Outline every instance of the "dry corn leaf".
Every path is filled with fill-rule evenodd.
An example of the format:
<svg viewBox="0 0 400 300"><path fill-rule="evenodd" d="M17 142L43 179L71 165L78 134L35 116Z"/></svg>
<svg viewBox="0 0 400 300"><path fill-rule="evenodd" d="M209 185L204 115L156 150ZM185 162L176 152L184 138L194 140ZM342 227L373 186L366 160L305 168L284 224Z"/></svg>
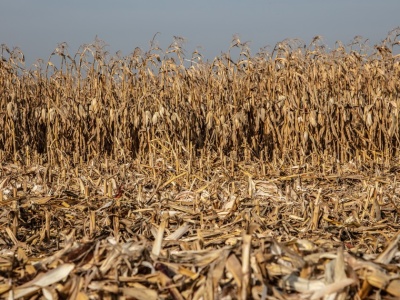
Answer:
<svg viewBox="0 0 400 300"><path fill-rule="evenodd" d="M61 265L45 273L40 274L30 281L16 288L12 292L12 296L16 299L26 296L31 295L40 289L45 288L67 277L71 271L75 268L75 264L61 264Z"/></svg>

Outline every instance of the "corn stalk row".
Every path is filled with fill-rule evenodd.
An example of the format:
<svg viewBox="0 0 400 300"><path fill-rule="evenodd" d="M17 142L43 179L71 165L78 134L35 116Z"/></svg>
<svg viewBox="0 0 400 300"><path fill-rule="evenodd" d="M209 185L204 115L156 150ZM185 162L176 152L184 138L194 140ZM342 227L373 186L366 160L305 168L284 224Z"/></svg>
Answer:
<svg viewBox="0 0 400 300"><path fill-rule="evenodd" d="M283 164L319 163L323 160L348 161L388 161L399 155L400 59L393 51L398 44L395 39L387 38L380 46L367 50L361 44L357 47L338 44L335 49L327 51L317 38L306 47L293 40L278 43L271 52L263 51L252 56L246 44L233 43L227 52L211 61L203 61L200 53L195 52L190 59L185 58L181 39L177 38L164 52L153 44L147 52L137 49L128 56L109 56L102 41L82 46L74 56L70 55L66 44L59 44L46 63L40 60L29 70L22 68L23 54L18 48L10 49L3 44L0 66L0 154L2 158L28 163L33 155L38 155L50 163L58 164L66 159L72 162L87 161L104 155L119 160L138 158L145 161L160 155L172 156L176 159L202 159L207 152L240 160L252 158ZM233 59L235 51L241 53Z"/></svg>

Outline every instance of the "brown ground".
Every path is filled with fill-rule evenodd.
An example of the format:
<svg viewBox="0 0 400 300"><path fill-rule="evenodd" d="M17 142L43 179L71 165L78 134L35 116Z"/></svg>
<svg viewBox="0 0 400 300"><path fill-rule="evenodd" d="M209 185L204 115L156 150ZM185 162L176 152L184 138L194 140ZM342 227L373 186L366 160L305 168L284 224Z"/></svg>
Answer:
<svg viewBox="0 0 400 300"><path fill-rule="evenodd" d="M307 165L274 170L267 164L251 162L237 164L215 158L206 166L171 166L161 158L152 167L136 161L126 164L118 164L114 161L92 162L67 169L42 166L23 167L12 164L3 164L0 170L0 187L4 194L0 206L0 296L7 299L25 297L53 299L137 299L301 299L376 299L393 299L400 297L399 260L399 233L400 188L396 166L376 165L358 167L354 164L327 166L322 170L314 170Z"/></svg>

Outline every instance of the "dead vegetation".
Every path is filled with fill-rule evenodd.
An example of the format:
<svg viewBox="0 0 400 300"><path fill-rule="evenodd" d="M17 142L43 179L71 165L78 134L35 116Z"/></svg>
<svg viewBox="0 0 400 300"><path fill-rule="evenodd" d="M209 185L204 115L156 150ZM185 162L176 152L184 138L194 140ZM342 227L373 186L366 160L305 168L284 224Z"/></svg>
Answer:
<svg viewBox="0 0 400 300"><path fill-rule="evenodd" d="M246 45L235 38L229 51L211 62L204 62L196 51L190 59L185 59L180 37L163 53L153 42L149 51L136 50L127 57L109 56L102 41L83 46L73 58L61 43L46 63L40 61L31 71L21 67L23 52L3 46L0 64L0 227L0 298L87 299L119 298L134 299L376 299L394 299L400 297L399 260L399 161L400 57L393 53L398 35L393 31L382 44L370 50L364 44L340 45L328 52L317 39L304 48L298 41L282 41L271 51L251 55ZM233 51L241 52L235 60Z"/></svg>

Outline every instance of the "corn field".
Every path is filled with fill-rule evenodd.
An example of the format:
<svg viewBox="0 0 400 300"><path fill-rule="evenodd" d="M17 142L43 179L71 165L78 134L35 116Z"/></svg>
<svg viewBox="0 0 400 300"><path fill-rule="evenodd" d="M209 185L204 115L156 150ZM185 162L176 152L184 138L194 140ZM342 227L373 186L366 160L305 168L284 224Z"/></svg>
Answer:
<svg viewBox="0 0 400 300"><path fill-rule="evenodd" d="M40 62L30 71L20 69L19 64L23 55L17 48L11 51L4 45L0 69L1 97L0 103L1 115L0 149L2 157L27 163L35 156L41 155L51 164L59 164L66 159L81 158L84 162L100 156L125 160L139 158L144 161L157 153L174 153L176 159L203 158L209 151L238 160L255 158L264 161L286 164L320 163L329 160L366 162L379 159L383 163L399 155L399 122L398 117L400 82L400 57L392 54L387 45L376 47L374 53L367 55L361 51L346 51L343 45L329 52L319 45L317 38L306 49L292 41L277 44L272 53L259 53L252 57L246 47L242 46L239 58L234 62L228 53L216 58L211 62L202 62L200 54L194 53L189 67L185 67L180 40L176 40L163 55L156 47L144 53L138 49L126 57L109 57L100 41L91 45L82 46L74 58L69 55L65 44L59 45L47 62ZM51 61L57 58L62 61L58 67Z"/></svg>
<svg viewBox="0 0 400 300"><path fill-rule="evenodd" d="M109 54L105 43L100 40L81 46L76 54L70 54L66 43L60 43L47 60L38 60L30 69L24 66L24 54L20 49L1 46L0 81L0 299L372 299L394 299L400 296L399 264L400 162L400 56L398 52L400 31L394 30L378 46L370 47L357 38L348 46L338 42L329 50L317 35L308 46L296 39L282 41L269 50L263 49L252 55L248 46L235 36L227 52L207 62L197 50L187 57L182 38L176 37L166 50L160 49L153 38L147 51L137 48L127 56Z"/></svg>

